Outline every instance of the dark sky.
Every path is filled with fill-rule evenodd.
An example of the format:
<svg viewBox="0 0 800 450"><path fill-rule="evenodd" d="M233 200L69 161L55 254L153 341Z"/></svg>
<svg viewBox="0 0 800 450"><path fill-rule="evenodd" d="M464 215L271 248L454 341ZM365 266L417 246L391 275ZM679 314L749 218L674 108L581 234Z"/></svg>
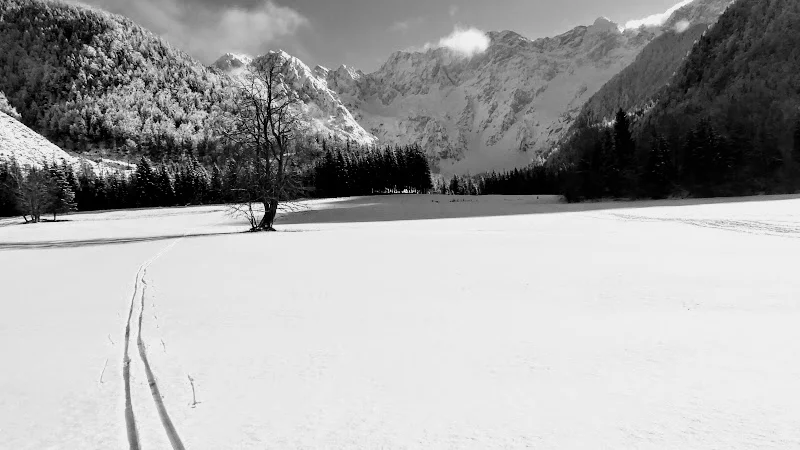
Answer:
<svg viewBox="0 0 800 450"><path fill-rule="evenodd" d="M375 70L393 51L421 47L428 43L436 43L453 32L456 26L476 28L485 31L512 30L531 38L557 35L578 25L590 25L597 17L604 16L621 23L662 12L674 5L678 0L517 0L497 1L475 0L127 0L80 0L109 11L122 14L163 36L174 45L185 50L205 63L210 63L226 52L261 54L268 50L281 48L298 57L312 67L318 63L332 68L344 63L368 71Z"/></svg>

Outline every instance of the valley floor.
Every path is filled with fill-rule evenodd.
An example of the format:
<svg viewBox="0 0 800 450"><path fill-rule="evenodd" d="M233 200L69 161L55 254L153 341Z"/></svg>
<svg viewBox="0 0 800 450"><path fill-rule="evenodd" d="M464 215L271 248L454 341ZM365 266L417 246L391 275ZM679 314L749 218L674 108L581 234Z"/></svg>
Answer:
<svg viewBox="0 0 800 450"><path fill-rule="evenodd" d="M174 424L174 439L189 449L400 448L498 448L777 449L800 448L800 283L797 262L800 251L800 196L566 205L551 197L487 197L395 196L306 202L300 210L280 217L277 233L245 234L246 221L228 216L223 206L73 214L67 222L17 226L18 219L0 220L0 358L0 449L74 449L171 448L164 424ZM126 340L130 412L126 413ZM152 371L154 384L147 381L145 357Z"/></svg>

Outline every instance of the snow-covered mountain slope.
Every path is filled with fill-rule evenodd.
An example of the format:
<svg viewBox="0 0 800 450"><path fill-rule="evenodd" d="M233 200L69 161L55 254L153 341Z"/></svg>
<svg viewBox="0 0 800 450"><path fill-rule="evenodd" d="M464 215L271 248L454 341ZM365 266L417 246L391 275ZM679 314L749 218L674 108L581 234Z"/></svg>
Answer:
<svg viewBox="0 0 800 450"><path fill-rule="evenodd" d="M327 69L319 67L313 71L300 60L282 51L272 51L255 59L245 55L225 54L213 66L226 73L236 81L244 81L246 73L265 58L278 59L283 66L283 84L299 96L303 104L297 112L307 134L318 135L327 139L345 142L349 141L355 144L369 146L377 143L377 139L365 130L342 103L339 96L328 88L325 78Z"/></svg>
<svg viewBox="0 0 800 450"><path fill-rule="evenodd" d="M104 171L128 171L135 169L135 165L104 159L97 162L72 155L63 150L15 119L0 111L0 160L9 160L13 159L22 167L40 167L45 163L59 163L64 160L76 169L87 166L97 173Z"/></svg>
<svg viewBox="0 0 800 450"><path fill-rule="evenodd" d="M489 45L484 52L468 57L447 48L431 49L425 52L396 52L377 72L366 75L344 68L328 73L328 86L337 90L360 123L384 143L398 144L419 143L439 161L442 172L474 172L520 166L529 162L559 136L564 123L595 92L610 78L624 68L656 34L648 30L620 31L617 25L605 19L598 19L592 26L576 28L557 37L532 41L510 31L488 33Z"/></svg>

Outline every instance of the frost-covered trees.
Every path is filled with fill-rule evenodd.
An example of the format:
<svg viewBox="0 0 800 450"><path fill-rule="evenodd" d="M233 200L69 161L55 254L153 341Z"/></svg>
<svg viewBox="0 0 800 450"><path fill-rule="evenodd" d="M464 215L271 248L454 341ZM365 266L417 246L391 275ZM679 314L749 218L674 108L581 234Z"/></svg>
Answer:
<svg viewBox="0 0 800 450"><path fill-rule="evenodd" d="M10 105L16 107L22 122L63 148L76 151L100 147L145 154L156 159L166 155L175 156L194 150L202 159L206 152L215 154L219 151L209 139L206 132L217 111L224 108L231 98L230 83L227 78L172 47L162 39L122 17L70 3L35 0L2 0L0 4L0 89L8 98L8 103L0 97L0 111L8 112Z"/></svg>
<svg viewBox="0 0 800 450"><path fill-rule="evenodd" d="M15 119L19 120L21 117L15 108L9 104L8 100L3 92L0 91L0 112L5 114Z"/></svg>

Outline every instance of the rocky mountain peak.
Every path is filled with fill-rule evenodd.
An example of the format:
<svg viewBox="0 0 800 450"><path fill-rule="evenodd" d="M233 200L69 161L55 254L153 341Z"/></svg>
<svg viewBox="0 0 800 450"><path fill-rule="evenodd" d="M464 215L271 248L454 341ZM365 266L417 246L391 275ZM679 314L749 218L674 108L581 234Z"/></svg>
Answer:
<svg viewBox="0 0 800 450"><path fill-rule="evenodd" d="M605 17L598 17L592 25L587 28L587 34L597 34L608 33L617 34L621 33L620 26L616 23Z"/></svg>
<svg viewBox="0 0 800 450"><path fill-rule="evenodd" d="M249 66L253 62L253 58L250 56L245 54L227 53L211 65L223 71L228 71L236 69L240 69Z"/></svg>

